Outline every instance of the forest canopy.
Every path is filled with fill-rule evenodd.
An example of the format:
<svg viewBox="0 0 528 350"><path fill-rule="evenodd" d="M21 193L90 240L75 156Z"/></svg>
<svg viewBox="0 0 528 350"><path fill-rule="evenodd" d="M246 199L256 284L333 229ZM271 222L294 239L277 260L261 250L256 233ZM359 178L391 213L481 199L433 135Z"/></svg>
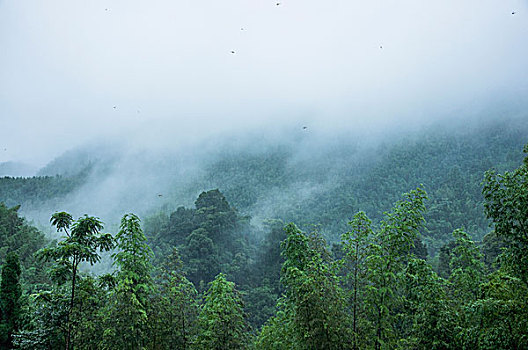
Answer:
<svg viewBox="0 0 528 350"><path fill-rule="evenodd" d="M526 256L528 217L528 145L523 163L512 171L488 170L482 183L484 213L495 229L479 243L462 227L452 230L452 240L443 245L437 257L429 256L421 240L427 235L428 195L422 186L405 194L378 220L374 221L362 210L353 216L339 240L329 244L318 230L303 231L293 223L269 220L258 239L248 217L241 216L218 189L202 192L195 200L194 208L179 207L169 215L160 214L148 217L143 224L136 214L125 214L116 234L105 233L104 224L96 217L85 215L76 219L66 211L52 214L50 222L63 237L55 241L48 241L18 215L18 207L0 206L2 277L0 288L0 340L3 348L36 349L175 349L434 349L519 349L528 347L526 332L528 325L528 267ZM99 263L107 250L114 267L108 274L93 275L88 267Z"/></svg>

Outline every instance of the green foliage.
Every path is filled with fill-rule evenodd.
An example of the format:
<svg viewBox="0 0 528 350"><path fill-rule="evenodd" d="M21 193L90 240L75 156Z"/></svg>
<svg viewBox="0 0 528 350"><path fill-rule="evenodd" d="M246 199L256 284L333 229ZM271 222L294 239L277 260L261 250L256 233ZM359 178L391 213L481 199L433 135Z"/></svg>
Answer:
<svg viewBox="0 0 528 350"><path fill-rule="evenodd" d="M73 328L80 316L75 313L76 298L75 295L79 264L85 262L92 265L100 261L99 251L107 251L113 248L114 244L113 237L109 234L99 234L103 226L102 222L97 218L86 215L78 219L74 223L72 217L69 213L63 212L57 212L51 216L50 222L56 227L58 232L63 232L67 235L54 247L43 248L38 253L39 258L46 261L53 261L62 273L67 272L71 278L71 289L69 306L67 310L65 323L67 324L67 328L65 336L65 346L67 350L72 347L72 332L76 332Z"/></svg>
<svg viewBox="0 0 528 350"><path fill-rule="evenodd" d="M261 327L265 324L267 320L275 314L276 306L278 295L273 289L269 280L263 280L260 285L254 286L246 286L243 292L243 298L248 321L251 326L256 329Z"/></svg>
<svg viewBox="0 0 528 350"><path fill-rule="evenodd" d="M199 310L198 299L198 294L192 283L185 277L181 260L178 251L174 248L172 254L166 259L162 275L162 280L152 299L148 317L150 325L149 330L149 337L150 347L154 349L189 349L192 345L198 333L197 320Z"/></svg>
<svg viewBox="0 0 528 350"><path fill-rule="evenodd" d="M102 222L97 218L86 215L73 222L72 216L65 212L59 212L52 215L50 222L57 227L57 232L63 232L67 235L63 240L58 243L56 247L45 248L39 251L38 256L44 260L53 260L58 264L71 266L73 276L77 271L78 265L82 262L86 262L92 265L100 261L99 251L107 251L113 248L114 244L113 237L109 234L98 234L103 227ZM71 226L71 233L69 230Z"/></svg>
<svg viewBox="0 0 528 350"><path fill-rule="evenodd" d="M268 222L262 229L249 226L247 217L240 216L219 190L202 192L191 209L181 207L169 215L161 213L146 220L156 260L141 227L139 217L131 213L124 216L116 238L118 246L113 255L116 272L96 278L79 272L79 264L94 264L100 261L100 251L114 248L112 236L101 234L102 224L97 218L83 216L76 221L67 213L55 213L50 221L66 237L56 245L41 250L37 256L52 263L51 286L28 285L23 273L43 268L31 262L40 234L18 217L17 209L0 204L0 257L5 257L0 286L0 339L2 348L41 349L241 349L249 348L278 349L528 349L528 270L526 229L528 213L528 156L519 168L501 175L491 172L486 173L482 198L476 189L475 177L503 148L485 150L477 147L483 156L468 160L462 154L479 143L438 135L382 150L379 158L347 177L334 175L336 181L327 192L282 210L282 217L301 217L304 224L321 219L323 232L340 227L359 202L372 214L373 222L363 211L356 214L331 254L321 233L304 234L294 223L284 226L280 220ZM246 157L256 188L243 192L245 177L238 177L239 185L227 189L238 200L256 205L265 188L257 180L264 169L274 170L260 180L278 191L289 190L307 175L322 183L329 178L314 166L299 170L299 180L288 174L292 155L282 149L271 162L263 154ZM399 191L420 179L425 167L431 192L430 213L425 212L426 192L420 188L404 195L388 213L378 214ZM472 240L483 235L487 220L478 209L482 201L495 228L479 245ZM438 251L438 275L427 261L423 237L432 251ZM229 177L239 160L235 157L223 163L221 177ZM254 339L248 322L262 328ZM442 172L452 160L460 166ZM452 231L454 240L446 244L448 230ZM510 164L517 156L508 153L506 164ZM296 199L305 198L299 189ZM490 148L500 141L490 140ZM21 262L19 267L15 253L19 254ZM468 227L466 231L454 227Z"/></svg>
<svg viewBox="0 0 528 350"><path fill-rule="evenodd" d="M348 321L345 309L345 295L339 284L334 267L325 259L328 255L325 244L321 245L317 235L309 237L305 235L293 224L288 224L285 229L287 237L282 246L285 260L281 273L281 281L285 288L285 301L291 309L291 321L292 331L297 342L301 344L301 348L314 349L341 349L348 348L349 343L348 330Z"/></svg>
<svg viewBox="0 0 528 350"><path fill-rule="evenodd" d="M79 316L76 321L75 331L72 338L74 339L75 349L84 349L89 350L94 349L98 349L104 329L104 309L109 301L107 289L102 286L102 279L97 279L91 276L84 276L79 281L77 288L76 299L76 312Z"/></svg>
<svg viewBox="0 0 528 350"><path fill-rule="evenodd" d="M275 306L279 297L283 292L283 287L280 283L280 272L284 260L281 255L280 244L286 237L283 222L279 220L269 220L264 223L264 227L267 232L263 233L264 237L261 242L258 243L254 260L248 259L244 273L247 277L242 280L241 291L242 289L249 323L256 329L262 327L267 320L275 313Z"/></svg>
<svg viewBox="0 0 528 350"><path fill-rule="evenodd" d="M256 266L258 270L258 279L262 280L266 279L272 283L276 281L272 286L274 293L279 294L283 291L279 284L280 273L284 259L281 253L281 243L286 237L284 227L284 223L280 220L270 220L265 223L267 231L266 235L259 247L256 259Z"/></svg>
<svg viewBox="0 0 528 350"><path fill-rule="evenodd" d="M484 281L485 277L485 266L483 261L483 257L479 250L477 245L473 242L467 233L461 229L453 231L454 242L452 250L450 254L449 268L451 272L448 281L449 283L447 291L448 295L451 300L452 313L455 320L454 337L450 343L458 347L471 348L475 348L476 344L470 340L472 335L468 332L471 325L471 317L473 304L477 302L481 295L481 285Z"/></svg>
<svg viewBox="0 0 528 350"><path fill-rule="evenodd" d="M528 327L528 289L525 283L518 278L510 276L499 270L488 277L488 281L481 285L481 295L478 300L469 304L467 309L468 321L463 332L466 348L490 349L528 349L528 335L526 331Z"/></svg>
<svg viewBox="0 0 528 350"><path fill-rule="evenodd" d="M344 255L342 260L345 276L345 285L349 292L349 303L351 309L352 325L353 348L358 350L361 339L365 337L361 332L364 328L361 324L365 313L364 304L367 285L367 269L366 260L369 252L368 247L370 241L373 237L374 233L371 227L372 222L368 218L364 212L358 212L350 223L350 231L342 235L342 247Z"/></svg>
<svg viewBox="0 0 528 350"><path fill-rule="evenodd" d="M483 237L480 247L480 249L484 257L484 260L487 270L491 271L495 271L499 266L500 257L504 249L506 249L508 245L506 239L502 236L498 236L495 231L492 231Z"/></svg>
<svg viewBox="0 0 528 350"><path fill-rule="evenodd" d="M19 257L22 270L20 278L30 286L42 283L45 278L42 268L37 268L38 265L35 260L34 253L44 246L45 241L44 236L34 227L28 225L25 220L18 215L19 205L12 208L6 207L4 203L0 203L0 259L5 260L9 252L15 252Z"/></svg>
<svg viewBox="0 0 528 350"><path fill-rule="evenodd" d="M480 285L483 281L484 277L485 267L483 261L483 257L475 243L470 239L468 234L462 230L458 229L453 232L453 236L455 239L455 247L453 251L450 263L451 273L449 280L453 285L452 293L454 297L461 301L466 302L476 299L480 294Z"/></svg>
<svg viewBox="0 0 528 350"><path fill-rule="evenodd" d="M160 229L150 240L155 248L158 260L163 256L170 254L172 247L177 247L182 254L186 274L189 279L199 290L203 290L207 284L221 271L226 272L233 280L240 282L246 273L245 268L247 256L249 227L246 219L239 216L235 209L231 207L221 192L217 189L201 193L195 202L195 209L179 208L168 217L157 216L156 220L148 220L147 230L151 230L156 227Z"/></svg>
<svg viewBox="0 0 528 350"><path fill-rule="evenodd" d="M68 316L70 312L69 308L70 304L69 291L64 288L58 288L53 291L42 291L31 296L31 308L29 312L32 316L31 322L20 331L14 335L13 343L17 348L27 350L65 349L65 336L68 331Z"/></svg>
<svg viewBox="0 0 528 350"><path fill-rule="evenodd" d="M277 303L277 310L274 316L270 317L262 328L255 342L255 346L257 349L268 350L298 350L305 349L304 344L297 341L297 334L295 333L294 316L291 303L286 302L284 299L279 299Z"/></svg>
<svg viewBox="0 0 528 350"><path fill-rule="evenodd" d="M12 348L12 333L17 331L20 325L21 311L20 299L22 294L20 280L21 269L18 256L16 253L11 252L7 255L5 263L2 267L2 277L0 287L0 348L5 349Z"/></svg>
<svg viewBox="0 0 528 350"><path fill-rule="evenodd" d="M147 245L145 235L140 225L140 219L134 214L125 214L121 221L120 230L116 235L115 239L117 243L118 252L111 254L114 260L114 264L118 269L117 274L117 278L122 280L129 278L135 284L150 283L150 274L152 267L150 260L153 255L151 248Z"/></svg>
<svg viewBox="0 0 528 350"><path fill-rule="evenodd" d="M512 268L512 272L521 278L524 282L528 284L528 256L526 253L528 246L528 154L522 165L518 168L511 172L506 172L502 175L492 171L486 172L484 183L483 192L485 200L485 208L486 214L493 222L497 236L504 238L509 246L504 257L507 262ZM524 149L524 153L528 153L528 144Z"/></svg>
<svg viewBox="0 0 528 350"><path fill-rule="evenodd" d="M148 321L148 311L150 307L150 296L153 292L153 282L151 278L152 266L150 260L153 255L152 251L146 243L146 238L140 226L140 220L135 214L125 214L121 221L120 230L116 236L118 252L112 254L115 265L118 269L115 278L116 284L111 293L110 299L106 309L104 318L105 328L102 343L102 349L114 349L118 348L141 349L146 346L149 322Z"/></svg>
<svg viewBox="0 0 528 350"><path fill-rule="evenodd" d="M203 286L205 282L210 281L220 272L220 266L217 248L212 239L208 237L206 229L196 229L188 237L187 245L183 249L188 262L187 265L187 272L191 281L198 287Z"/></svg>
<svg viewBox="0 0 528 350"><path fill-rule="evenodd" d="M441 277L446 279L450 276L452 271L450 267L450 263L456 243L453 239L440 248L438 255L438 261L437 272Z"/></svg>
<svg viewBox="0 0 528 350"><path fill-rule="evenodd" d="M65 196L81 186L86 181L87 175L86 171L81 171L78 175L70 176L40 176L24 178L16 177L4 177L0 178L0 201L5 203L9 206L22 205L27 209L37 209L45 204L57 202L61 199L65 198Z"/></svg>
<svg viewBox="0 0 528 350"><path fill-rule="evenodd" d="M467 322L462 333L463 342L468 347L483 349L519 349L528 348L528 337L526 331L528 326L528 260L525 255L528 244L527 232L528 214L528 155L521 166L513 171L501 175L493 171L488 171L485 176L483 190L486 215L493 221L495 232L485 243L486 251L491 251L491 256L498 256L499 264L499 269L488 276L487 281L480 285L480 294L478 299L470 303L467 308ZM523 152L528 153L528 145L526 145Z"/></svg>
<svg viewBox="0 0 528 350"><path fill-rule="evenodd" d="M405 269L403 283L404 309L401 314L403 342L408 348L429 349L457 349L454 342L456 321L452 312L449 298L446 292L446 282L435 273L426 261L412 258Z"/></svg>
<svg viewBox="0 0 528 350"><path fill-rule="evenodd" d="M211 283L205 295L205 302L200 311L199 319L200 331L196 340L196 348L206 350L227 350L245 349L249 346L248 332L248 328L243 309L243 303L240 294L235 288L235 284L226 280L225 274L220 273Z"/></svg>
<svg viewBox="0 0 528 350"><path fill-rule="evenodd" d="M366 258L368 287L366 302L367 318L374 333L371 337L375 340L373 345L375 349L388 348L394 347L398 337L396 325L396 313L400 305L398 294L398 286L401 282L403 272L409 260L414 243L425 223L424 216L425 209L424 202L427 197L425 191L419 188L404 195L404 199L397 202L394 207L392 212L386 213L375 236L368 246L369 253Z"/></svg>

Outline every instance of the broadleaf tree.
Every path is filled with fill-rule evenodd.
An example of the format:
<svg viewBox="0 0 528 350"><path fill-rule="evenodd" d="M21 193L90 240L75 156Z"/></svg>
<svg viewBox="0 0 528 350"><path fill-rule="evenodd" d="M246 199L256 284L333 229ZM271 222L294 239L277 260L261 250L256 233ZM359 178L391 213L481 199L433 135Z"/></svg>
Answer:
<svg viewBox="0 0 528 350"><path fill-rule="evenodd" d="M112 235L100 233L103 228L103 224L98 218L86 215L78 219L74 222L71 214L64 212L58 212L53 214L50 220L51 224L56 227L58 232L63 232L67 235L54 247L45 248L39 251L38 255L41 259L54 262L70 275L70 290L69 305L66 317L67 330L65 336L65 346L66 350L72 349L71 339L72 329L74 323L72 319L75 303L75 299L76 285L80 263L86 263L93 265L101 260L100 251L108 251L114 247L114 240Z"/></svg>

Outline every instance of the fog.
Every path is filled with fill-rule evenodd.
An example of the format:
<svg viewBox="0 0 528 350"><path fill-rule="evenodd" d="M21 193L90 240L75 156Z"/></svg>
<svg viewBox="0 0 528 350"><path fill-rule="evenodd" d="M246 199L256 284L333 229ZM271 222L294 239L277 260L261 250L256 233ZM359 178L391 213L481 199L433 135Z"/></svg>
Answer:
<svg viewBox="0 0 528 350"><path fill-rule="evenodd" d="M22 162L41 167L67 150L98 140L125 140L137 149L177 149L190 142L261 129L271 133L302 128L337 130L361 128L372 130L410 127L440 119L477 115L491 106L502 105L515 113L526 107L528 91L528 2L519 0L413 1L329 1L295 0L274 1L134 1L130 0L56 1L4 1L0 2L0 118L0 163L9 161Z"/></svg>
<svg viewBox="0 0 528 350"><path fill-rule="evenodd" d="M528 2L519 0L418 1L314 1L310 0L260 1L139 1L133 0L53 1L0 1L0 176L74 174L85 171L84 184L62 199L54 199L44 205L22 206L21 214L45 224L53 211L66 210L77 216L85 214L96 215L114 227L125 211L147 216L161 209L169 212L180 205L191 206L201 191L218 187L236 196L236 180L214 172L217 160L233 156L270 158L278 149L286 155L283 166L286 174L297 174L281 187L255 181L257 200L240 209L257 223L332 190L336 182L333 178L356 168L368 167L379 144L421 130L457 123L458 128L475 127L480 119L528 118ZM247 177L238 169L229 175Z"/></svg>

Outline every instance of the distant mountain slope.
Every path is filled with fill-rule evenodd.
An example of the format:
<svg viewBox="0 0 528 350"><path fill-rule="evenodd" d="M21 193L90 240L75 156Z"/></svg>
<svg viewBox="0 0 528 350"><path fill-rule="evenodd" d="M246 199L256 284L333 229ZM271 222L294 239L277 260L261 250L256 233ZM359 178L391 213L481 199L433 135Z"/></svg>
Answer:
<svg viewBox="0 0 528 350"><path fill-rule="evenodd" d="M423 184L429 195L427 221L430 248L437 250L444 240L449 239L453 229L463 226L476 237L481 238L490 229L483 213L481 187L484 172L493 166L498 166L500 171L514 168L523 158L522 147L528 140L528 120L516 119L482 123L461 128L434 128L398 139L387 140L373 149L359 150L350 143L344 142L337 148L309 158L299 159L298 149L279 147L266 152L256 154L248 152L222 158L208 166L202 185L208 188L220 188L225 194L230 203L243 212L258 218L278 217L286 221L294 221L307 229L312 224L318 224L328 237L336 238L347 229L347 222L356 211L363 210L375 220L379 219L383 211L388 210L401 194Z"/></svg>
<svg viewBox="0 0 528 350"><path fill-rule="evenodd" d="M4 203L8 206L12 206L21 205L25 208L36 208L51 201L57 201L80 186L84 180L83 176L80 173L79 175L68 177L58 176L49 176L29 177L25 178L21 177L16 178L12 177L6 177L0 178L0 202Z"/></svg>
<svg viewBox="0 0 528 350"><path fill-rule="evenodd" d="M144 216L162 210L169 213L181 205L189 206L201 191L218 188L241 214L252 216L254 225L268 218L280 218L286 222L294 221L306 230L315 224L329 239L335 239L347 229L347 223L356 211L363 210L375 221L405 192L423 184L429 195L427 219L428 223L427 242L430 249L437 250L450 236L453 229L463 226L475 237L480 238L489 230L482 208L481 184L484 172L494 165L501 171L514 168L522 159L522 146L528 142L528 118L513 119L438 126L402 136L388 137L378 142L372 142L357 135L314 135L306 133L274 142L256 141L251 136L231 142L223 140L208 146L197 144L185 150L157 152L151 151L135 151L97 146L68 152L45 168L42 173L64 173L62 176L19 179L9 178L0 179L0 200L12 205L22 204L21 211L32 219L42 213L42 218L49 218L52 208L67 208L79 214L89 213L103 217L109 223L124 212L132 211Z"/></svg>
<svg viewBox="0 0 528 350"><path fill-rule="evenodd" d="M457 228L464 227L474 236L480 239L489 230L488 223L483 214L481 188L484 172L495 166L501 171L514 169L523 159L522 147L528 140L528 124L526 120L518 120L511 124L507 121L500 121L482 125L470 130L441 131L403 141L387 150L378 164L358 183L356 195L365 210L377 216L381 209L386 210L404 191L423 183L429 195L427 219L430 242L436 250L440 247L434 242L443 241L449 238L452 231Z"/></svg>

